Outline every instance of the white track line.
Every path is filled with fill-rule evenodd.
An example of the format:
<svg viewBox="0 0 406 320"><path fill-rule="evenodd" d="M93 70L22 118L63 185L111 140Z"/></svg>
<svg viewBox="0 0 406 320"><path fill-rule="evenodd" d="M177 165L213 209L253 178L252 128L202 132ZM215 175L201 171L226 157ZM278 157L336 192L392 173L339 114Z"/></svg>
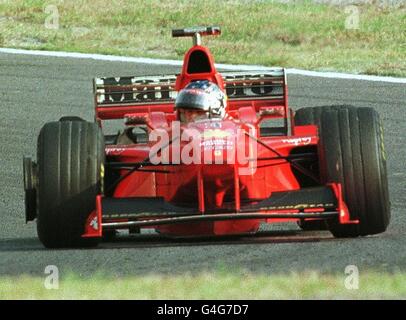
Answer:
<svg viewBox="0 0 406 320"><path fill-rule="evenodd" d="M31 55L51 57L76 58L83 59L90 59L104 61L129 62L144 64L179 66L182 66L182 61L165 59L139 58L109 55L78 53L74 52L52 51L29 50L6 48L0 48L0 53L13 54ZM406 78L386 77L382 76L364 75L349 74L343 73L310 71L298 69L286 69L287 73L290 74L317 77L340 79L347 79L373 81L396 83L406 83ZM258 70L265 71L271 69L268 67L253 65L240 65L220 64L216 64L216 67L220 69L231 70L243 70L241 71Z"/></svg>

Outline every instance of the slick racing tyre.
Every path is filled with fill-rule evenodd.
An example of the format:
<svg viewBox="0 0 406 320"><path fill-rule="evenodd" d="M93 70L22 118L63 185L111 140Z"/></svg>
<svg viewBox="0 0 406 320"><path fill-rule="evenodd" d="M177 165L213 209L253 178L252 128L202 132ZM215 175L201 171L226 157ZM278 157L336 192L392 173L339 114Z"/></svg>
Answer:
<svg viewBox="0 0 406 320"><path fill-rule="evenodd" d="M96 124L83 121L67 121L50 122L44 125L40 132L38 139L37 157L38 167L38 188L37 201L38 207L37 230L40 241L49 248L88 246L96 245L98 241L93 238L82 238L85 228L85 224L89 215L95 208L95 199L101 188L101 167L104 161L104 138L101 130Z"/></svg>
<svg viewBox="0 0 406 320"><path fill-rule="evenodd" d="M353 237L377 234L385 231L390 221L390 207L387 176L386 159L383 136L383 129L378 113L372 108L360 108L349 106L328 106L302 109L297 111L296 116L306 113L309 120L318 126L320 139L319 148L320 174L323 183L336 182L341 184L344 200L349 210L351 220L359 220L359 224L341 224L336 220L328 221L328 228L335 237Z"/></svg>

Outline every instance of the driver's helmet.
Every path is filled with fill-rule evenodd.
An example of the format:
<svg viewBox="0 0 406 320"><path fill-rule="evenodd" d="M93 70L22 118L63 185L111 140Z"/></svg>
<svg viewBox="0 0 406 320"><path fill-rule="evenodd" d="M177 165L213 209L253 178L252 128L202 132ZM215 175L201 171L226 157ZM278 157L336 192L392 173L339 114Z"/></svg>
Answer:
<svg viewBox="0 0 406 320"><path fill-rule="evenodd" d="M222 90L215 83L205 80L200 80L198 81L194 81L188 84L184 89L180 90L175 102L175 107L178 113L179 120L182 122L190 122L212 118L219 118L223 119L226 113L226 96Z"/></svg>

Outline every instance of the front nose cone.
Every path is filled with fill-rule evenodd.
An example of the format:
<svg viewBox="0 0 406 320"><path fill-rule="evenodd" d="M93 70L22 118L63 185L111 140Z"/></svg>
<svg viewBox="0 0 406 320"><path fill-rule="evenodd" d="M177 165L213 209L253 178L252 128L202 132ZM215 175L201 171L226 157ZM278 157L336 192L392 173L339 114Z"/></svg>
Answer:
<svg viewBox="0 0 406 320"><path fill-rule="evenodd" d="M234 166L236 159L235 141L232 139L217 139L215 140L204 140L200 142L200 150L201 154L202 164L206 165L229 166Z"/></svg>

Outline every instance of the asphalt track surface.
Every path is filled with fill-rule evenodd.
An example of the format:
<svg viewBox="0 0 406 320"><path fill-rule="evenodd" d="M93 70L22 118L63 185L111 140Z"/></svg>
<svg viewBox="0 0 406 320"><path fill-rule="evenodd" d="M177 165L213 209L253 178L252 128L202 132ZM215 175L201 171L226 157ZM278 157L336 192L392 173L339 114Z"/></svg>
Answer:
<svg viewBox="0 0 406 320"><path fill-rule="evenodd" d="M387 232L377 236L354 239L334 239L329 232L302 232L293 223L286 226L279 225L264 229L257 236L210 239L168 240L155 235L124 236L113 242L103 242L97 249L45 250L37 238L35 223L25 224L24 214L22 160L23 155L35 156L37 135L45 122L59 119L63 115L77 115L91 121L93 116L92 78L98 76L116 76L171 73L180 71L178 67L170 67L119 62L107 62L84 59L76 59L15 55L0 53L0 275L14 275L27 274L43 276L46 265L58 265L61 274L72 271L85 276L100 272L115 275L182 274L223 269L244 270L259 274L289 273L293 271L314 270L325 272L343 273L347 265L357 265L360 271L377 270L390 272L406 269L406 200L405 191L406 85L355 80L341 80L289 75L290 103L293 107L339 104L349 104L374 107L383 119L388 160L388 171L392 209L392 220Z"/></svg>

